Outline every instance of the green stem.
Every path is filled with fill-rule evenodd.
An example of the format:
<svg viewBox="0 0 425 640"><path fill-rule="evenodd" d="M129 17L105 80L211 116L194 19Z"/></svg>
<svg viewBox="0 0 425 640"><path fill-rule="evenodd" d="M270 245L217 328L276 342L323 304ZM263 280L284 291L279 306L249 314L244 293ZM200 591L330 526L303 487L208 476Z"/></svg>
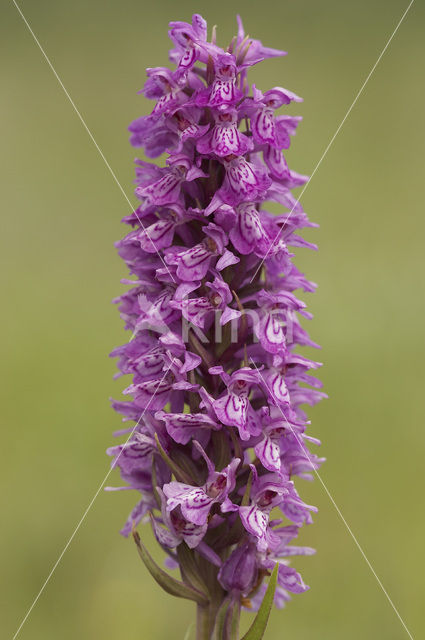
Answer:
<svg viewBox="0 0 425 640"><path fill-rule="evenodd" d="M238 640L239 636L239 626L241 610L240 602L238 601L233 603L233 606L231 606L227 614L226 627L225 632L225 636L226 640Z"/></svg>
<svg viewBox="0 0 425 640"><path fill-rule="evenodd" d="M197 610L196 640L210 640L212 631L211 624L211 614L210 607L198 605Z"/></svg>
<svg viewBox="0 0 425 640"><path fill-rule="evenodd" d="M229 607L222 612L223 608L214 603L207 606L197 605L197 631L196 640L238 640L239 621L241 612L239 603L231 602Z"/></svg>

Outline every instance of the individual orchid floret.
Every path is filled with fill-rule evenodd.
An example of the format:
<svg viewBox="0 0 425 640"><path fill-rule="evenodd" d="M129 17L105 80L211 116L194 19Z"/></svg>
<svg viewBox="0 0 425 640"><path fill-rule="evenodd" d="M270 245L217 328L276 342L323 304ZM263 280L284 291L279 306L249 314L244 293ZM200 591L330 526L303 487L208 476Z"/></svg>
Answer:
<svg viewBox="0 0 425 640"><path fill-rule="evenodd" d="M264 427L261 440L255 445L254 450L257 457L265 469L271 472L281 473L282 466L281 455L282 457L281 440L286 433L288 428L286 421L282 417L274 419L264 415L263 420Z"/></svg>
<svg viewBox="0 0 425 640"><path fill-rule="evenodd" d="M224 109L233 105L241 99L243 95L236 85L237 72L236 61L234 56L228 53L222 53L215 58L214 63L214 70L215 76L211 88L201 92L196 101L196 105L214 107L220 109Z"/></svg>
<svg viewBox="0 0 425 640"><path fill-rule="evenodd" d="M215 319L217 314L219 314L219 324L224 325L231 321L241 317L241 311L228 305L233 301L233 296L228 285L219 274L212 281L205 284L206 290L206 295L199 297L188 297L191 293L199 288L200 282L188 283L183 283L177 288L174 300L169 303L172 308L180 310L183 317L186 321L202 329L206 329L206 325L210 326Z"/></svg>
<svg viewBox="0 0 425 640"><path fill-rule="evenodd" d="M155 411L162 409L169 399L173 399L173 395L181 396L185 390L187 391L196 390L198 386L187 381L187 374L188 368L193 370L199 363L199 356L190 363L189 367L178 359L165 353L163 357L163 371L151 379L138 382L136 377L136 382L132 384L124 390L124 394L130 394L134 396L135 402L142 410L148 407Z"/></svg>
<svg viewBox="0 0 425 640"><path fill-rule="evenodd" d="M144 94L146 98L158 100L157 101L151 115L155 118L168 113L187 101L187 97L183 94L184 83L177 81L172 72L166 68L159 67L157 68L147 69L148 79L140 93Z"/></svg>
<svg viewBox="0 0 425 640"><path fill-rule="evenodd" d="M216 431L221 429L221 425L205 413L198 413L194 414L190 413L180 413L176 414L160 411L155 414L156 418L164 421L168 433L173 440L180 444L185 445L192 441L198 441L207 445L212 431Z"/></svg>
<svg viewBox="0 0 425 640"><path fill-rule="evenodd" d="M178 482L174 482L164 485L163 489L164 493L167 498L167 511L173 511L176 507L180 507L183 515L188 521L200 526L204 525L206 522L212 507L215 503L227 504L229 493L232 492L235 486L235 472L241 461L239 459L235 459L224 469L220 472L216 471L213 463L207 458L208 470L208 475L206 483L200 487L196 487Z"/></svg>
<svg viewBox="0 0 425 640"><path fill-rule="evenodd" d="M253 98L246 100L243 108L245 113L250 116L252 134L256 143L260 145L268 145L280 151L284 146L286 141L286 129L280 125L280 121L275 119L274 113L276 109L293 101L299 102L303 100L295 94L280 87L276 87L262 94L253 84ZM281 138L281 129L283 129L283 133Z"/></svg>
<svg viewBox="0 0 425 640"><path fill-rule="evenodd" d="M221 187L214 196L206 210L208 214L214 211L223 203L233 206L237 205L245 201L253 202L258 200L265 195L272 183L268 174L264 167L254 165L243 157L239 157L232 155L223 158L225 173L223 182Z"/></svg>
<svg viewBox="0 0 425 640"><path fill-rule="evenodd" d="M178 142L174 149L170 144L167 150L173 150L178 153L182 152L186 142L197 140L206 134L209 128L209 124L201 125L196 121L196 114L189 109L178 109L169 120L167 123L168 130L176 136Z"/></svg>
<svg viewBox="0 0 425 640"><path fill-rule="evenodd" d="M153 524L154 532L161 545L172 549L176 547L184 540L190 549L198 547L205 536L208 527L206 522L200 525L195 524L184 517L179 507L173 510L168 509L167 505L167 501L161 489L157 489L162 501L162 521L165 527L161 526L159 519L153 519Z"/></svg>
<svg viewBox="0 0 425 640"><path fill-rule="evenodd" d="M235 592L239 595L247 596L253 590L258 578L258 555L255 546L248 542L244 542L241 546L235 548L227 560L223 563L218 574L218 579L223 588L228 592L234 594Z"/></svg>
<svg viewBox="0 0 425 640"><path fill-rule="evenodd" d="M199 14L195 14L192 18L192 24L177 21L170 23L169 37L175 45L175 50L170 51L170 60L177 64L177 73L186 72L191 69L198 60L207 64L209 56L213 56L220 53L219 47L207 41L207 23Z"/></svg>
<svg viewBox="0 0 425 640"><path fill-rule="evenodd" d="M239 514L242 522L247 531L257 540L257 547L259 551L264 552L275 543L275 536L269 524L271 510L285 501L285 496L288 492L286 482L282 482L281 476L277 474L267 474L259 478L257 477L255 467L253 467L255 478L252 485L251 494L251 504L239 507Z"/></svg>
<svg viewBox="0 0 425 640"><path fill-rule="evenodd" d="M253 252L257 253L263 257L267 254L267 250L272 246L272 238L269 238L262 224L259 213L254 202L243 202L236 207L236 218L234 226L230 229L230 237L233 244L242 255L247 255Z"/></svg>
<svg viewBox="0 0 425 640"><path fill-rule="evenodd" d="M215 309L220 311L220 320L219 318L220 325L224 325L231 321L235 320L241 317L242 314L240 310L230 306L230 305L234 300L234 295L221 275L216 275L213 281L206 283L206 287L210 290L209 298ZM231 258L229 255L229 261Z"/></svg>
<svg viewBox="0 0 425 640"><path fill-rule="evenodd" d="M249 83L249 68L264 60L286 54L246 35L240 17L236 36L224 47L218 46L215 27L209 40L206 21L197 13L190 22L170 22L170 67L149 67L142 94L154 102L152 111L130 123L131 144L142 148L144 159L135 160L137 208L123 219L129 230L115 245L130 274L122 283L131 287L115 300L130 339L110 354L118 358L116 378L126 376L125 401L111 402L126 424L114 434L127 440L107 449L124 482L110 491L132 490L138 495L121 532L127 537L132 531L140 556L157 583L167 592L197 603L197 640L239 640L238 626L241 609L258 610L265 595L279 607L308 588L291 562L294 555L310 555L314 550L293 544L301 527L310 523L317 508L304 502L298 491L299 478L311 479L324 460L309 449L321 443L309 433L310 423L305 408L326 397L314 373L321 364L298 353L303 346L318 348L301 322L312 318L298 291L313 292L316 287L296 266L293 249L317 249L299 234L306 227L314 227L292 190L305 184L308 178L289 167L285 154L301 118L286 112L288 104L302 101L295 93L279 86L269 88ZM165 568L158 566L144 546L135 526L150 519L155 539L166 555ZM246 637L257 640L263 637L267 617L260 612ZM178 567L181 580L168 573Z"/></svg>
<svg viewBox="0 0 425 640"><path fill-rule="evenodd" d="M252 436L258 435L261 431L258 419L255 413L251 408L248 397L252 385L259 383L259 378L257 372L249 368L245 367L234 372L230 375L225 372L221 366L216 366L209 369L209 373L213 375L219 375L227 387L226 391L223 395L213 402L213 408L219 420L225 425L237 427L242 440L247 440Z"/></svg>
<svg viewBox="0 0 425 640"><path fill-rule="evenodd" d="M209 223L204 229L206 237L203 241L192 248L184 251L179 251L167 252L166 257L166 262L171 265L175 265L177 277L184 282L201 281L206 275L214 258L219 258L215 263L215 269L220 271L230 265L239 261L239 258L230 251L226 250L227 238L222 229L213 223Z"/></svg>
<svg viewBox="0 0 425 640"><path fill-rule="evenodd" d="M196 147L199 153L205 155L215 155L219 157L225 157L230 155L241 156L245 154L253 148L253 144L250 138L249 138L238 130L238 113L236 109L231 108L227 108L214 113L215 125L208 133L197 142Z"/></svg>
<svg viewBox="0 0 425 640"><path fill-rule="evenodd" d="M170 168L162 172L162 177L157 181L151 184L144 186L137 187L135 192L137 196L144 200L144 204L152 204L157 206L173 204L179 201L181 185L186 182L190 182L205 175L201 170L193 166L189 157L184 154L178 154L169 158L167 162Z"/></svg>

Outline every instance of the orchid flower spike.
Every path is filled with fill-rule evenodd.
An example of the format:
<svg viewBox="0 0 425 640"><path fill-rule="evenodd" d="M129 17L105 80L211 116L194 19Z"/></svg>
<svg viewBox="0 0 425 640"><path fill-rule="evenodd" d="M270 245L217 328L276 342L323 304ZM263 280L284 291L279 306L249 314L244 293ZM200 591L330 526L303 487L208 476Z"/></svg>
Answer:
<svg viewBox="0 0 425 640"><path fill-rule="evenodd" d="M153 110L130 124L130 142L152 160L165 154L165 163L136 160L136 209L122 221L131 229L116 246L131 275L131 288L115 300L131 339L110 354L117 357L120 374L132 377L124 392L130 399L112 404L129 424L127 441L107 450L127 489L133 490L139 498L121 533L133 533L140 554L152 576L169 593L196 601L198 613L197 640L237 640L240 609L260 610L249 639L262 638L272 599L278 607L308 588L289 562L293 555L311 555L312 548L290 545L303 525L311 523L315 509L299 497L297 477L310 477L323 461L307 447L320 442L306 433L309 421L302 405L311 405L324 398L320 381L309 373L321 365L297 353L300 346L316 347L300 321L311 316L298 296L300 291L312 292L316 287L295 267L292 247L316 248L299 235L300 229L313 226L291 190L307 182L307 177L289 169L285 155L301 119L285 112L286 105L302 101L295 93L279 86L271 88L248 84L248 71L252 66L286 52L264 47L261 42L246 36L239 15L237 33L227 48L217 46L215 32L208 42L206 21L196 14L190 23L171 21L169 35L173 44L169 57L173 68L149 67L142 94L153 101ZM180 569L180 580L154 563L134 528L143 520L150 522L158 542L167 556L166 567ZM273 200L281 211L272 215L265 204Z"/></svg>

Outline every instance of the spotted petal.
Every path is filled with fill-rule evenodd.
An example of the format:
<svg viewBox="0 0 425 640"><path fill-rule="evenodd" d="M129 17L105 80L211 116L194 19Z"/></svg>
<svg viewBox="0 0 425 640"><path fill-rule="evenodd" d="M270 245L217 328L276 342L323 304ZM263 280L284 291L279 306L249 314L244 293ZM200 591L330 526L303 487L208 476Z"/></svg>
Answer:
<svg viewBox="0 0 425 640"><path fill-rule="evenodd" d="M259 144L268 144L273 146L278 146L278 142L276 136L275 125L273 111L270 109L264 108L260 108L251 120L252 130L255 141Z"/></svg>
<svg viewBox="0 0 425 640"><path fill-rule="evenodd" d="M281 87L275 87L265 92L264 97L264 101L269 104L275 109L288 104L292 101L298 102L302 102L303 99L290 90L285 89Z"/></svg>
<svg viewBox="0 0 425 640"><path fill-rule="evenodd" d="M241 396L234 393L229 393L214 402L213 405L214 411L221 422L229 426L234 426L243 429L246 423L248 403L247 397ZM244 439L248 439L250 434L248 434Z"/></svg>
<svg viewBox="0 0 425 640"><path fill-rule="evenodd" d="M275 178L282 179L287 178L290 174L289 169L284 156L279 145L278 149L268 146L264 152L264 159L269 169Z"/></svg>
<svg viewBox="0 0 425 640"><path fill-rule="evenodd" d="M205 524L213 501L205 492L203 488L199 487L195 487L178 482L172 482L163 486L163 491L167 498L167 510L171 511L180 505L183 516L190 522L200 526Z"/></svg>
<svg viewBox="0 0 425 640"><path fill-rule="evenodd" d="M238 213L236 225L230 230L230 238L234 246L241 254L246 255L252 253L259 242L263 239L265 240L265 233L263 228L257 211L254 204L247 205L241 205L238 209Z"/></svg>
<svg viewBox="0 0 425 640"><path fill-rule="evenodd" d="M166 547L172 549L178 546L181 541L175 533L171 531L160 525L156 519L152 519L152 525L155 537L161 546Z"/></svg>
<svg viewBox="0 0 425 640"><path fill-rule="evenodd" d="M281 460L280 458L281 452L279 444L276 440L266 436L262 441L255 446L255 452L258 458L267 470L279 472L281 468Z"/></svg>
<svg viewBox="0 0 425 640"><path fill-rule="evenodd" d="M196 437L198 430L205 430L209 431L218 429L218 426L208 415L200 413L194 414L176 414L165 412L158 412L155 417L158 419L164 420L167 431L172 438L177 442L184 445L188 443L191 439L191 438Z"/></svg>
<svg viewBox="0 0 425 640"><path fill-rule="evenodd" d="M144 355L139 357L136 361L135 368L140 377L145 380L151 380L160 376L164 365L164 355L160 349L156 348Z"/></svg>
<svg viewBox="0 0 425 640"><path fill-rule="evenodd" d="M236 101L239 94L236 88L236 81L234 77L226 81L218 79L214 82L211 93L209 101L209 105L214 107L221 106L227 104L232 104Z"/></svg>
<svg viewBox="0 0 425 640"><path fill-rule="evenodd" d="M275 401L280 404L288 404L290 401L289 391L288 391L283 373L275 369L271 369L264 374L265 379L267 387L272 393L272 396Z"/></svg>
<svg viewBox="0 0 425 640"><path fill-rule="evenodd" d="M238 157L226 163L226 173L222 188L219 193L223 201L227 204L234 205L246 200L254 200L265 192L271 186L271 180L264 169L256 166L248 162L242 157Z"/></svg>
<svg viewBox="0 0 425 640"><path fill-rule="evenodd" d="M177 275L181 280L191 282L195 280L202 280L207 273L212 255L210 251L202 244L195 245L196 246L177 255Z"/></svg>
<svg viewBox="0 0 425 640"><path fill-rule="evenodd" d="M172 389L170 382L165 379L161 380L153 380L131 385L122 393L134 395L136 405L143 409L148 409L151 411L161 410L169 400L169 396Z"/></svg>
<svg viewBox="0 0 425 640"><path fill-rule="evenodd" d="M206 522L202 525L197 525L191 522L185 522L183 526L181 526L180 531L181 536L188 546L190 548L196 548L201 542L205 536L208 526Z"/></svg>
<svg viewBox="0 0 425 640"><path fill-rule="evenodd" d="M138 197L145 198L149 202L156 205L170 204L176 202L180 193L180 185L183 179L182 175L174 169L170 169L159 181L144 187L137 187L135 192Z"/></svg>
<svg viewBox="0 0 425 640"><path fill-rule="evenodd" d="M254 327L254 328L262 346L268 353L277 354L284 354L286 350L285 334L283 329L281 320L276 313L270 312L266 312L259 322Z"/></svg>
<svg viewBox="0 0 425 640"><path fill-rule="evenodd" d="M198 152L205 155L214 154L220 157L224 157L232 154L237 156L245 154L252 146L251 141L239 131L236 124L231 126L217 124L208 134L198 141L197 146Z"/></svg>
<svg viewBox="0 0 425 640"><path fill-rule="evenodd" d="M173 239L175 227L175 222L172 220L159 220L159 221L151 225L143 230L138 238L142 249L149 253L154 253L158 250L171 245Z"/></svg>
<svg viewBox="0 0 425 640"><path fill-rule="evenodd" d="M265 551L267 548L266 536L269 519L269 515L261 510L256 504L249 506L243 506L239 508L239 512L242 523L246 530L252 535L257 538L257 546L260 551Z"/></svg>
<svg viewBox="0 0 425 640"><path fill-rule="evenodd" d="M181 309L183 317L189 322L202 329L204 329L207 317L215 310L215 308L207 297L201 297L200 298L186 299L179 301L174 301L172 304L173 306Z"/></svg>
<svg viewBox="0 0 425 640"><path fill-rule="evenodd" d="M155 444L153 440L144 434L136 434L134 439L124 444L107 449L107 454L116 457L113 462L113 466L119 466L124 474L129 475L142 469L151 468L152 462L152 453L155 448Z"/></svg>

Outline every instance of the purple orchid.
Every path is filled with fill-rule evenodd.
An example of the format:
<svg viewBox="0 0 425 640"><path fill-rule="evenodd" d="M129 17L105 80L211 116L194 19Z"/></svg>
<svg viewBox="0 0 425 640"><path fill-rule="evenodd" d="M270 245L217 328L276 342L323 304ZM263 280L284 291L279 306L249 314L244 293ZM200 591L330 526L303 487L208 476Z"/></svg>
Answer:
<svg viewBox="0 0 425 640"><path fill-rule="evenodd" d="M197 548L205 536L208 527L206 521L199 525L194 524L186 519L179 508L172 510L166 509L166 499L162 491L158 489L161 499L161 507L162 520L158 518L153 519L153 527L154 533L161 545L171 549L177 547L182 541L186 542L189 548Z"/></svg>
<svg viewBox="0 0 425 640"><path fill-rule="evenodd" d="M270 514L273 508L280 505L285 501L285 497L288 493L288 482L284 480L280 474L266 474L258 478L254 467L255 480L252 485L251 496L251 504L239 507L239 514L245 528L257 542L257 547L259 551L265 552L269 547L273 547L274 536L273 532L269 526L269 520Z"/></svg>
<svg viewBox="0 0 425 640"><path fill-rule="evenodd" d="M180 567L181 582L156 565L134 533L141 557L158 583L170 593L198 602L198 640L217 638L236 640L240 607L258 609L271 573L276 577L275 605L283 606L292 593L301 593L308 588L290 562L293 555L311 555L313 549L291 545L301 526L311 523L315 508L302 501L295 484L296 477L310 478L324 460L308 450L321 442L306 433L309 422L304 408L324 398L320 381L310 373L321 365L296 352L302 346L316 347L300 321L311 318L297 291L313 292L316 285L294 266L292 248L317 248L299 235L301 229L314 226L291 191L308 180L288 167L285 155L301 118L278 111L302 99L282 86L263 90L248 83L248 69L266 59L286 55L246 36L239 16L237 34L226 49L217 46L215 32L208 42L206 21L196 13L190 22L171 22L169 33L173 46L169 58L175 68L149 67L142 93L153 102L153 110L130 124L130 144L142 148L148 159L166 154L165 167L146 160L136 160L136 210L122 220L130 230L116 246L130 273L130 289L115 301L132 338L110 354L118 359L118 376L132 376L124 392L129 401L113 401L113 408L131 425L116 433L129 439L107 450L125 483L120 489L136 490L139 498L122 531L125 536L142 520L150 520L157 541L167 555L167 568ZM270 200L282 207L278 215L267 211Z"/></svg>
<svg viewBox="0 0 425 640"><path fill-rule="evenodd" d="M196 487L179 482L174 482L164 485L163 489L164 493L167 498L167 510L171 511L180 506L183 515L188 521L200 526L205 524L213 505L219 503L223 505L225 510L229 501L228 496L235 489L236 475L236 470L241 462L239 459L234 459L226 468L219 472L215 471L215 466L204 452L208 468L208 474L206 482L201 487ZM193 442L201 448L197 441Z"/></svg>
<svg viewBox="0 0 425 640"><path fill-rule="evenodd" d="M214 154L219 157L224 157L232 155L238 156L243 155L253 148L252 140L238 130L238 113L236 109L229 108L225 110L218 111L214 114L215 126L205 135L198 141L196 147L198 152L204 155L210 155Z"/></svg>
<svg viewBox="0 0 425 640"><path fill-rule="evenodd" d="M253 590L258 577L258 554L255 546L248 542L245 543L235 548L232 552L229 557L222 565L218 574L218 580L225 590L230 593L234 592L239 595L246 596Z"/></svg>

